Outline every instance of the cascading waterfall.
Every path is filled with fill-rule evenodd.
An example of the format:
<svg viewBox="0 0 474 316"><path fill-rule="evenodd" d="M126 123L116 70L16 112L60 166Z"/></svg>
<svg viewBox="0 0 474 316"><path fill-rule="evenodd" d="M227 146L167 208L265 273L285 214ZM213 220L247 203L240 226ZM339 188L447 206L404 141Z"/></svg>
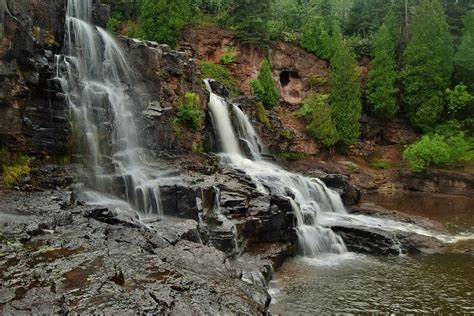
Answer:
<svg viewBox="0 0 474 316"><path fill-rule="evenodd" d="M325 186L320 180L307 178L300 175L288 172L276 165L260 158L261 147L259 139L247 116L235 105L228 105L224 99L213 93L208 80L206 82L210 95L209 107L214 119L215 126L223 151L220 155L222 162L228 164L233 167L244 171L256 184L259 190L283 196L295 196L291 200L296 217L300 251L302 255L312 257L325 253L342 253L347 251L342 238L338 236L330 229L319 224L319 219L327 213L347 213L338 194ZM245 145L250 152L247 158L241 149L241 143ZM232 124L229 106L235 119L236 128Z"/></svg>
<svg viewBox="0 0 474 316"><path fill-rule="evenodd" d="M337 235L328 227L339 226L366 228L374 228L389 232L413 233L423 236L432 237L446 243L455 243L459 241L474 239L474 235L461 235L457 236L441 235L413 224L385 218L379 218L366 215L349 214L346 210L338 193L326 187L321 180L306 177L286 171L280 167L263 159L261 153L262 146L259 138L248 118L238 106L227 103L225 99L213 93L209 80L205 81L210 94L209 108L212 115L212 121L221 145L222 151L219 155L222 163L243 171L252 179L260 191L289 197L294 212L296 216L300 253L306 257L315 257L322 254L339 254L348 252L341 237ZM395 246L400 243L394 233L393 237Z"/></svg>
<svg viewBox="0 0 474 316"><path fill-rule="evenodd" d="M68 0L66 16L65 35L65 54L63 58L57 58L58 66L58 76L72 111L76 143L85 166L89 167L87 186L99 192L113 194L125 194L129 204L143 216L162 214L157 173L147 166L145 150L141 148L138 134L139 128L135 113L139 107L133 98L131 87L132 80L130 77L133 72L129 66L122 50L114 39L104 30L92 24L92 0ZM113 186L125 187L125 192L114 192ZM91 198L100 196L96 193L88 193Z"/></svg>

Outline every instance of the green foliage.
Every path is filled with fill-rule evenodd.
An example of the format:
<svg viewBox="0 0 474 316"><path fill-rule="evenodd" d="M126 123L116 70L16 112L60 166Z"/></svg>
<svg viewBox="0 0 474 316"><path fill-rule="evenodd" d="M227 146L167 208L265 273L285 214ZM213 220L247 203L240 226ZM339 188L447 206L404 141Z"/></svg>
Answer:
<svg viewBox="0 0 474 316"><path fill-rule="evenodd" d="M275 83L272 76L271 65L269 60L265 59L262 64L259 75L256 80L252 80L250 83L250 87L253 94L257 96L264 106L268 108L272 108L278 104L279 96L279 92Z"/></svg>
<svg viewBox="0 0 474 316"><path fill-rule="evenodd" d="M324 19L318 16L316 16L311 19L304 25L303 30L301 42L301 46L310 52L313 53L319 57L324 59L328 59L332 56L334 49L329 29L324 20Z"/></svg>
<svg viewBox="0 0 474 316"><path fill-rule="evenodd" d="M392 168L393 167L391 163L387 161L383 160L375 160L369 164L370 168L380 170L388 170Z"/></svg>
<svg viewBox="0 0 474 316"><path fill-rule="evenodd" d="M278 159L281 161L296 161L305 159L307 156L307 154L302 152L283 152L276 154L277 159Z"/></svg>
<svg viewBox="0 0 474 316"><path fill-rule="evenodd" d="M142 0L139 18L139 35L145 39L167 44L175 46L177 37L182 28L189 20L191 16L190 8L186 0L175 0L171 1L165 0Z"/></svg>
<svg viewBox="0 0 474 316"><path fill-rule="evenodd" d="M379 117L387 119L393 118L399 109L396 99L396 94L398 91L396 84L398 78L395 52L396 46L395 30L395 18L393 14L390 14L377 32L373 45L373 56L372 67L369 72L369 80L367 84L367 98L374 111Z"/></svg>
<svg viewBox="0 0 474 316"><path fill-rule="evenodd" d="M288 140L292 140L293 138L293 136L291 130L287 129L285 129L281 131L280 134L281 137Z"/></svg>
<svg viewBox="0 0 474 316"><path fill-rule="evenodd" d="M221 64L226 65L227 65L231 64L235 62L237 57L236 55L236 51L235 47L231 46L230 47L226 47L226 48L223 54L220 59Z"/></svg>
<svg viewBox="0 0 474 316"><path fill-rule="evenodd" d="M306 19L307 15L306 5L293 0L275 0L272 9L272 17L269 23L270 38L277 40L282 40L292 42L298 42L300 36L300 32L303 24Z"/></svg>
<svg viewBox="0 0 474 316"><path fill-rule="evenodd" d="M466 15L464 25L464 30L458 50L455 56L456 76L458 80L463 82L468 86L471 93L474 93L474 8Z"/></svg>
<svg viewBox="0 0 474 316"><path fill-rule="evenodd" d="M0 173L2 177L4 183L7 187L11 187L16 184L21 177L29 175L31 171L29 158L28 157L15 154L9 152L1 148L0 153Z"/></svg>
<svg viewBox="0 0 474 316"><path fill-rule="evenodd" d="M473 161L474 156L472 140L466 139L465 135L462 132L452 136L446 136L437 134L427 135L423 136L420 141L410 146L404 151L403 158L409 162L411 170L415 172L420 172L430 167L444 167L451 166L458 163Z"/></svg>
<svg viewBox="0 0 474 316"><path fill-rule="evenodd" d="M333 122L331 114L331 110L328 104L329 96L324 94L322 95L312 95L305 99L301 107L296 114L297 117L304 117L310 122L307 126L307 130L310 136L318 142L327 147L333 146L338 140L338 134L334 123Z"/></svg>
<svg viewBox="0 0 474 316"><path fill-rule="evenodd" d="M316 76L312 74L311 74L307 76L306 80L305 80L307 85L309 85L311 90L315 89L314 88L314 87L321 86L325 85L327 83L327 79L321 76Z"/></svg>
<svg viewBox="0 0 474 316"><path fill-rule="evenodd" d="M351 161L349 161L345 163L347 170L352 173L357 173L359 170L359 166Z"/></svg>
<svg viewBox="0 0 474 316"><path fill-rule="evenodd" d="M338 30L336 30L334 38L335 52L331 59L331 88L330 93L331 115L337 131L338 137L338 142L344 145L350 145L356 142L360 133L361 103L360 98L361 94L360 89L359 68L356 60L353 54L344 43Z"/></svg>
<svg viewBox="0 0 474 316"><path fill-rule="evenodd" d="M191 144L191 148L192 152L199 153L200 153L204 152L204 148L202 142L197 141L193 141L192 146Z"/></svg>
<svg viewBox="0 0 474 316"><path fill-rule="evenodd" d="M232 15L236 34L242 44L245 44L259 46L267 46L270 40L269 27L269 22L271 14L271 4L272 0L240 0L234 2L234 8Z"/></svg>
<svg viewBox="0 0 474 316"><path fill-rule="evenodd" d="M107 23L106 28L108 32L112 33L112 34L117 32L117 29L118 27L124 19L122 15L119 13L115 12L110 15L108 20Z"/></svg>
<svg viewBox="0 0 474 316"><path fill-rule="evenodd" d="M234 80L230 73L224 66L204 61L200 61L198 64L203 78L213 79L224 85L228 90L231 96L236 96L240 94L240 90Z"/></svg>
<svg viewBox="0 0 474 316"><path fill-rule="evenodd" d="M179 104L176 109L176 121L177 123L186 125L196 131L202 126L202 118L201 113L199 110L200 99L198 95L194 93L189 92L185 94L185 98L183 102Z"/></svg>
<svg viewBox="0 0 474 316"><path fill-rule="evenodd" d="M365 0L355 0L349 15L349 20L346 27L346 33L352 35L357 35L363 38L369 38L380 26L386 14L389 10L391 5L391 1L383 0L373 0L369 1Z"/></svg>
<svg viewBox="0 0 474 316"><path fill-rule="evenodd" d="M452 90L447 88L445 93L446 97L448 113L455 114L461 110L470 102L474 100L474 96L473 96L467 91L467 87L463 84L459 84Z"/></svg>
<svg viewBox="0 0 474 316"><path fill-rule="evenodd" d="M263 106L262 102L257 102L256 105L256 113L258 121L263 124L267 126L269 126L270 123L264 106Z"/></svg>
<svg viewBox="0 0 474 316"><path fill-rule="evenodd" d="M404 53L404 62L402 76L404 87L403 99L410 121L414 125L426 131L438 121L443 113L443 97L453 70L453 50L451 38L443 11L438 1L422 0L416 9L412 24L411 39Z"/></svg>

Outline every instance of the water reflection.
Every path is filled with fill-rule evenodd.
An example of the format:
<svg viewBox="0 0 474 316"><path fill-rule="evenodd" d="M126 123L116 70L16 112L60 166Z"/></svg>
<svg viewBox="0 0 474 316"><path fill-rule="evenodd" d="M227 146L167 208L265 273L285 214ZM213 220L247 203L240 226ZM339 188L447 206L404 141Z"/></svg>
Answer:
<svg viewBox="0 0 474 316"><path fill-rule="evenodd" d="M459 242L448 249L448 253L415 257L381 258L350 254L343 257L323 257L316 260L296 259L287 262L277 273L270 289L273 299L270 312L283 314L306 313L318 314L337 313L449 313L474 314L474 240ZM402 196L386 196L376 195L364 197L367 202L374 202L387 208L401 211L410 214L428 217L445 224L451 234L474 234L474 198L418 194L410 194Z"/></svg>

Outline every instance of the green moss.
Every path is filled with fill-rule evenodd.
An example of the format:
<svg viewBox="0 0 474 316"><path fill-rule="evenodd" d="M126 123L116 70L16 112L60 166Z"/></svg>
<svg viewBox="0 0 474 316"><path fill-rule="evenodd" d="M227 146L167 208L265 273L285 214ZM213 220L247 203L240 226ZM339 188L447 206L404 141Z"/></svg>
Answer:
<svg viewBox="0 0 474 316"><path fill-rule="evenodd" d="M304 159L308 156L306 153L300 152L281 152L276 155L277 159L281 161L296 161Z"/></svg>
<svg viewBox="0 0 474 316"><path fill-rule="evenodd" d="M232 97L240 95L240 90L229 71L224 66L216 64L210 62L200 61L198 63L203 79L207 78L215 80L222 84L227 88L229 92Z"/></svg>
<svg viewBox="0 0 474 316"><path fill-rule="evenodd" d="M202 143L199 141L193 141L192 145L191 146L191 150L196 153L200 153L204 152L204 148Z"/></svg>
<svg viewBox="0 0 474 316"><path fill-rule="evenodd" d="M359 169L358 165L350 161L349 161L345 163L347 170L352 173L355 173L359 171Z"/></svg>
<svg viewBox="0 0 474 316"><path fill-rule="evenodd" d="M390 162L383 160L376 160L372 162L368 165L373 169L382 170L388 170L392 168L393 166Z"/></svg>
<svg viewBox="0 0 474 316"><path fill-rule="evenodd" d="M271 125L270 124L266 111L262 103L263 102L257 102L256 107L256 113L258 121L263 124L267 126Z"/></svg>
<svg viewBox="0 0 474 316"><path fill-rule="evenodd" d="M288 140L292 140L293 138L292 132L289 130L287 129L283 129L285 130L281 131L280 136Z"/></svg>

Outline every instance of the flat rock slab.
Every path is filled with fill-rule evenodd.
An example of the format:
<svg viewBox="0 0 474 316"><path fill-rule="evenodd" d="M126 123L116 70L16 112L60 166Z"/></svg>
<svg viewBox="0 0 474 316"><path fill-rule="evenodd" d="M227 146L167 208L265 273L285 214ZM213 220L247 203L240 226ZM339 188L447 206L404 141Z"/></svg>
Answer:
<svg viewBox="0 0 474 316"><path fill-rule="evenodd" d="M113 210L92 208L86 206L64 207L69 197L68 193L52 191L37 193L11 192L1 195L0 216L0 314L7 315L22 313L43 314L62 313L99 313L114 314L139 313L192 315L201 314L259 314L266 313L270 299L264 287L242 281L243 272L232 263L223 252L201 244L197 221L164 218L140 222L132 216L117 216Z"/></svg>

